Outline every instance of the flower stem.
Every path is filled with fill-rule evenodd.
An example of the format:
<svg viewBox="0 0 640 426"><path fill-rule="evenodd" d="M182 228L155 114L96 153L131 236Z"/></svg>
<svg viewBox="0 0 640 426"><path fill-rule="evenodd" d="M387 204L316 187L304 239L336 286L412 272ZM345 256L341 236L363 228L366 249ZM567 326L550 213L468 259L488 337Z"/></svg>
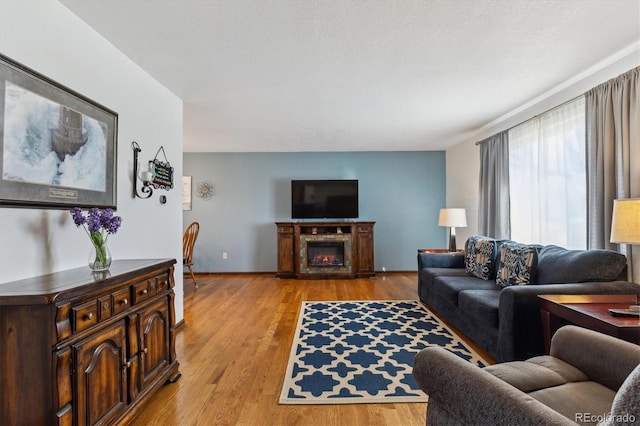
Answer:
<svg viewBox="0 0 640 426"><path fill-rule="evenodd" d="M90 234L90 238L95 249L96 254L93 267L104 267L107 263L107 259L106 240L100 232L95 232Z"/></svg>

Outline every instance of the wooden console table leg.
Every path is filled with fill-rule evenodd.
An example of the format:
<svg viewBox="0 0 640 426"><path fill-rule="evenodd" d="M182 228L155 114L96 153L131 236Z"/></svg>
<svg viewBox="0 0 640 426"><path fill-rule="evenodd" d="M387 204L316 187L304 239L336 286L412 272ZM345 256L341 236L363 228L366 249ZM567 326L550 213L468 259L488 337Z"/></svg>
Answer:
<svg viewBox="0 0 640 426"><path fill-rule="evenodd" d="M550 328L550 318L551 314L545 310L540 310L544 337L545 350L545 354L549 354L550 348L551 331Z"/></svg>
<svg viewBox="0 0 640 426"><path fill-rule="evenodd" d="M556 331L561 327L566 324L566 321L543 309L540 310L543 330L545 347L545 354L549 354L550 350L551 340Z"/></svg>

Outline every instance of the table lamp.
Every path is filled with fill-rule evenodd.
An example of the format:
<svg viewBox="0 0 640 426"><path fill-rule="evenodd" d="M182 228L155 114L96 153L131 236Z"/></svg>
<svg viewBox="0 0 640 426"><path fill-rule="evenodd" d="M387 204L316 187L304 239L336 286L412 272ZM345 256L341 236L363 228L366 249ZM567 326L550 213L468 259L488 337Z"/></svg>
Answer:
<svg viewBox="0 0 640 426"><path fill-rule="evenodd" d="M614 200L612 218L610 242L624 244L640 244L640 199L618 199ZM632 263L628 262L628 277L629 281L633 281Z"/></svg>
<svg viewBox="0 0 640 426"><path fill-rule="evenodd" d="M456 252L456 238L455 227L466 227L467 225L466 212L464 208L445 208L441 209L440 208L438 225L444 227L450 227L449 246L448 248L450 252Z"/></svg>

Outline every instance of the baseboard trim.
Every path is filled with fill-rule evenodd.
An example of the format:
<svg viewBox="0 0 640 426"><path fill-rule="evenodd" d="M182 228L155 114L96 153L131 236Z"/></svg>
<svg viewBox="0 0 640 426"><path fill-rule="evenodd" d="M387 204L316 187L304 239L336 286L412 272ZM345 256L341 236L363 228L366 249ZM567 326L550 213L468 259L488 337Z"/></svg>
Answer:
<svg viewBox="0 0 640 426"><path fill-rule="evenodd" d="M229 272L218 271L214 272L194 272L195 277L201 276L203 277L208 276L231 275L275 275L275 271L271 272L267 271L267 272L262 271L260 272ZM183 277L189 277L190 279L190 274L186 273L187 274L183 274Z"/></svg>
<svg viewBox="0 0 640 426"><path fill-rule="evenodd" d="M275 275L276 271L241 272L233 271L229 272L219 271L211 272L194 272L194 276L205 276L228 275ZM387 270L385 271L379 270L374 273L381 275L393 273L410 273L417 272L414 270L393 270L391 271ZM187 277L190 278L190 274L186 273L183 273L183 277Z"/></svg>

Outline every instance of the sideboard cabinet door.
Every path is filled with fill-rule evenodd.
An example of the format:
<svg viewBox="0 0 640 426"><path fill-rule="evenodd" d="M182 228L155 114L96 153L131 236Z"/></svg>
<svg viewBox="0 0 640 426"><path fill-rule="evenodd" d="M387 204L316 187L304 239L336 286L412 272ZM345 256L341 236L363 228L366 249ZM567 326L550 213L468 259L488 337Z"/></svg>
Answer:
<svg viewBox="0 0 640 426"><path fill-rule="evenodd" d="M107 424L119 416L126 410L127 402L127 372L125 362L126 352L126 330L124 321L121 321L79 343L72 346L75 357L75 376L74 380L77 391L76 410L76 424L85 425Z"/></svg>
<svg viewBox="0 0 640 426"><path fill-rule="evenodd" d="M140 371L141 377L142 391L158 377L170 363L170 340L169 333L170 327L169 306L169 302L168 298L163 298L138 313L140 329L139 336L139 342L141 366Z"/></svg>

